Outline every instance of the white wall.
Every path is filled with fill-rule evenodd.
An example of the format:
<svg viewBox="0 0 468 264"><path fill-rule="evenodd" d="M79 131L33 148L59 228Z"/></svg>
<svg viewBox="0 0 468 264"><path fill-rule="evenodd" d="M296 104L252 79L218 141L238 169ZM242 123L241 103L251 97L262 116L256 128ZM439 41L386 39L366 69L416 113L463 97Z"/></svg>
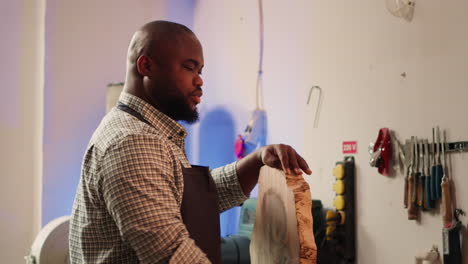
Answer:
<svg viewBox="0 0 468 264"><path fill-rule="evenodd" d="M44 143L44 176L42 208L44 224L57 217L70 214L80 174L80 168L83 155L91 135L105 113L106 87L108 83L124 81L125 76L126 54L128 45L135 30L149 21L164 18L166 13L166 1L152 1L148 0L128 1L124 0L112 1L69 1L47 0L46 32L46 65Z"/></svg>
<svg viewBox="0 0 468 264"><path fill-rule="evenodd" d="M448 139L452 141L468 140L468 124L462 120L468 112L465 99L468 95L468 36L466 32L468 3L464 1L455 1L445 5L442 1L417 1L414 20L410 23L394 17L386 10L385 1L369 1L360 2L314 1L307 7L309 14L305 22L310 33L305 35L303 41L308 43L309 49L304 50L304 56L310 59L310 64L304 64L309 70L314 82L324 89L324 99L318 128L312 128L313 118L313 108L306 109L306 136L305 140L307 157L316 173L311 181L314 193L331 205L332 196L329 191L333 180L331 173L335 161L342 159L340 152L342 140L357 140L359 153L356 157L357 167L357 194L358 252L360 263L409 263L417 253L429 249L434 243L442 250L442 220L439 212L434 214L424 213L420 222L407 221L407 212L403 208L403 175L388 178L378 174L376 169L368 166L367 144L376 140L379 127L388 127L395 130L401 141L413 136L431 138L431 128L437 125L447 129ZM465 172L468 168L466 161L467 153L452 154L453 176L458 207L468 210L468 197L465 193L468 180ZM408 74L406 78L399 75L404 72ZM464 217L465 226L468 219Z"/></svg>
<svg viewBox="0 0 468 264"><path fill-rule="evenodd" d="M199 1L196 7L194 28L204 47L205 62L204 79L205 92L201 109L206 112L213 108L222 107L232 114L236 125L237 133L243 132L251 113L255 108L255 93L260 50L259 37L259 20L258 1ZM303 95L296 89L303 89L305 94L307 85L303 86L303 80L297 78L302 70L295 67L296 60L301 59L297 50L291 52L282 52L283 46L289 42L298 43L288 35L284 36L289 30L287 25L277 25L273 22L278 19L278 14L271 14L275 11L273 5L265 3L264 8L265 33L263 76L263 83L265 107L269 118L269 143L287 142L300 150L302 149L303 127L303 105L296 102L301 101ZM295 113L294 118L289 117L289 113Z"/></svg>
<svg viewBox="0 0 468 264"><path fill-rule="evenodd" d="M2 41L0 51L0 73L2 100L0 104L0 145L2 149L0 156L0 172L2 180L0 187L0 263L24 263L23 256L27 255L29 246L40 227L40 202L42 154L42 117L43 98L44 24L45 1L25 0L21 1L11 0L6 0L0 2L0 33Z"/></svg>
<svg viewBox="0 0 468 264"><path fill-rule="evenodd" d="M333 168L336 161L342 160L341 143L346 140L358 140L357 169L357 223L359 263L412 263L415 255L437 244L442 251L441 236L442 223L440 214L424 214L420 222L410 222L402 205L403 177L386 178L369 166L368 144L376 139L379 127L391 127L403 140L411 136L430 137L432 126L439 125L447 130L449 141L468 140L468 127L462 118L468 113L465 102L468 95L468 66L467 3L462 0L444 4L440 1L417 1L414 21L410 23L394 17L387 11L383 0L351 1L264 1L265 33L264 76L265 102L269 117L269 143L288 142L304 154L314 173L310 180L313 198L322 199L326 207L332 207ZM204 46L205 62L202 115L220 106L233 117L237 133L241 133L254 106L255 84L258 61L258 12L257 1L206 1L197 2L194 19L194 29ZM468 196L463 194L468 181L465 175L467 154L452 154L453 180L457 187L457 206L468 211ZM323 90L323 101L318 128L313 128L314 108L306 105L308 90L313 85L320 85ZM407 78L400 76L405 71Z"/></svg>

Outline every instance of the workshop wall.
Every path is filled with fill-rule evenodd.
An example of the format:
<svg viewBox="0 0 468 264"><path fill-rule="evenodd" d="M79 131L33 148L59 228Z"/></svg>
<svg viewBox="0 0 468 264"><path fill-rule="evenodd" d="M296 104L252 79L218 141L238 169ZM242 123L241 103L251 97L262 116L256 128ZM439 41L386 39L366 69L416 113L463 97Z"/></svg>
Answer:
<svg viewBox="0 0 468 264"><path fill-rule="evenodd" d="M42 215L42 223L45 224L57 217L70 214L79 179L81 162L90 137L105 113L106 85L111 82L119 82L125 80L126 55L129 42L135 30L148 21L165 17L165 1L127 1L123 0L113 1L66 1L48 0L46 22L46 70L44 98L44 157Z"/></svg>
<svg viewBox="0 0 468 264"><path fill-rule="evenodd" d="M334 196L330 190L334 181L331 173L335 161L342 160L341 147L342 141L358 140L358 152L356 156L357 176L356 180L358 263L412 263L416 254L428 251L434 243L442 253L442 218L440 213L423 213L420 223L407 220L407 211L403 209L403 175L388 177L378 174L376 169L369 166L368 144L376 140L379 127L387 127L395 131L399 139L403 141L413 136L432 138L431 128L439 124L441 128L446 128L449 141L468 141L468 124L461 119L468 113L466 102L468 94L468 36L466 32L468 3L464 1L453 1L449 4L442 1L417 1L413 21L407 22L390 14L387 10L384 1L368 1L359 2L331 1L313 1L301 8L308 10L301 27L307 48L302 51L306 62L300 66L307 68L313 84L322 86L323 98L318 127L314 129L315 104L306 109L305 130L306 157L315 173L310 179L313 196L322 199L327 206L331 207ZM452 174L456 192L457 206L467 211L468 207L467 153L451 154L453 169ZM463 221L466 227L468 218L464 216ZM465 243L465 255L468 250ZM466 255L464 263L468 263Z"/></svg>
<svg viewBox="0 0 468 264"><path fill-rule="evenodd" d="M432 127L438 125L446 129L449 141L467 140L468 125L461 120L468 112L466 106L468 75L468 37L465 33L468 20L464 13L468 6L465 1L455 1L448 5L438 1L417 1L413 22L407 22L390 14L387 10L384 1L361 1L264 1L265 42L264 75L265 104L268 115L269 143L289 143L304 154L314 173L308 179L311 185L313 198L321 199L326 207L332 208L334 178L332 172L335 162L343 159L341 152L342 141L358 140L358 152L355 156L357 169L357 217L358 263L412 263L416 254L427 251L435 243L442 252L442 221L440 213L424 214L420 222L408 221L406 212L403 208L403 176L385 177L369 166L368 144L375 141L379 127L388 127L395 130L401 141L413 136L430 138ZM202 115L221 109L230 114L236 134L242 132L255 106L255 89L259 50L258 1L205 1L197 2L194 19L194 29L204 46L205 61ZM464 171L468 169L466 153L452 154L453 178L457 191L457 206L467 210L468 196L464 194L468 181ZM313 129L315 110L314 100L308 107L306 102L309 88L318 84L324 91L318 127ZM193 126L193 134L197 134L197 127Z"/></svg>
<svg viewBox="0 0 468 264"><path fill-rule="evenodd" d="M44 69L43 65L44 57L44 24L45 0L11 0L0 2L0 33L1 37L0 52L0 77L1 83L0 124L0 173L2 181L0 188L0 263L23 263L27 251L40 227L40 204L42 151L42 98Z"/></svg>

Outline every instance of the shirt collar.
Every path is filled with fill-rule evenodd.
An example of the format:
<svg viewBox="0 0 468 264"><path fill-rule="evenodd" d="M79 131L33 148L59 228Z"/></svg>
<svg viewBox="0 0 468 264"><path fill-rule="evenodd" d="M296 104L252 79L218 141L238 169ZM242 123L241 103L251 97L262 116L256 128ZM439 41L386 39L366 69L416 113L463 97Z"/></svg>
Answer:
<svg viewBox="0 0 468 264"><path fill-rule="evenodd" d="M183 126L177 122L155 108L153 106L142 99L126 92L122 92L119 97L119 101L125 104L134 110L142 115L146 121L147 121L160 132L166 138L170 140L178 145L184 140L187 135L187 132Z"/></svg>

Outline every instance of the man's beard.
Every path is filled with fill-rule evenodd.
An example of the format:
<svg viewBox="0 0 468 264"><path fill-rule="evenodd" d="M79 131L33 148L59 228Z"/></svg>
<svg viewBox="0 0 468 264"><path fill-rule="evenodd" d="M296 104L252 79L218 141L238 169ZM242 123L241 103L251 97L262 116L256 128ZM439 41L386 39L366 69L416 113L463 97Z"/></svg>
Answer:
<svg viewBox="0 0 468 264"><path fill-rule="evenodd" d="M196 108L192 110L190 105L187 101L187 98L181 95L166 99L168 100L165 103L165 114L174 120L179 121L184 121L189 124L195 123L199 118L198 112Z"/></svg>

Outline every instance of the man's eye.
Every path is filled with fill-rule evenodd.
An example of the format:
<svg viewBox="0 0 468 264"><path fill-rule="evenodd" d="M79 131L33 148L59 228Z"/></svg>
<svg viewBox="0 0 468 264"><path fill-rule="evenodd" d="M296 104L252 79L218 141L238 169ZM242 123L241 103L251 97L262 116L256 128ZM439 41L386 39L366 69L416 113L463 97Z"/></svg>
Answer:
<svg viewBox="0 0 468 264"><path fill-rule="evenodd" d="M183 67L190 71L194 71L194 68L189 66L184 65Z"/></svg>

